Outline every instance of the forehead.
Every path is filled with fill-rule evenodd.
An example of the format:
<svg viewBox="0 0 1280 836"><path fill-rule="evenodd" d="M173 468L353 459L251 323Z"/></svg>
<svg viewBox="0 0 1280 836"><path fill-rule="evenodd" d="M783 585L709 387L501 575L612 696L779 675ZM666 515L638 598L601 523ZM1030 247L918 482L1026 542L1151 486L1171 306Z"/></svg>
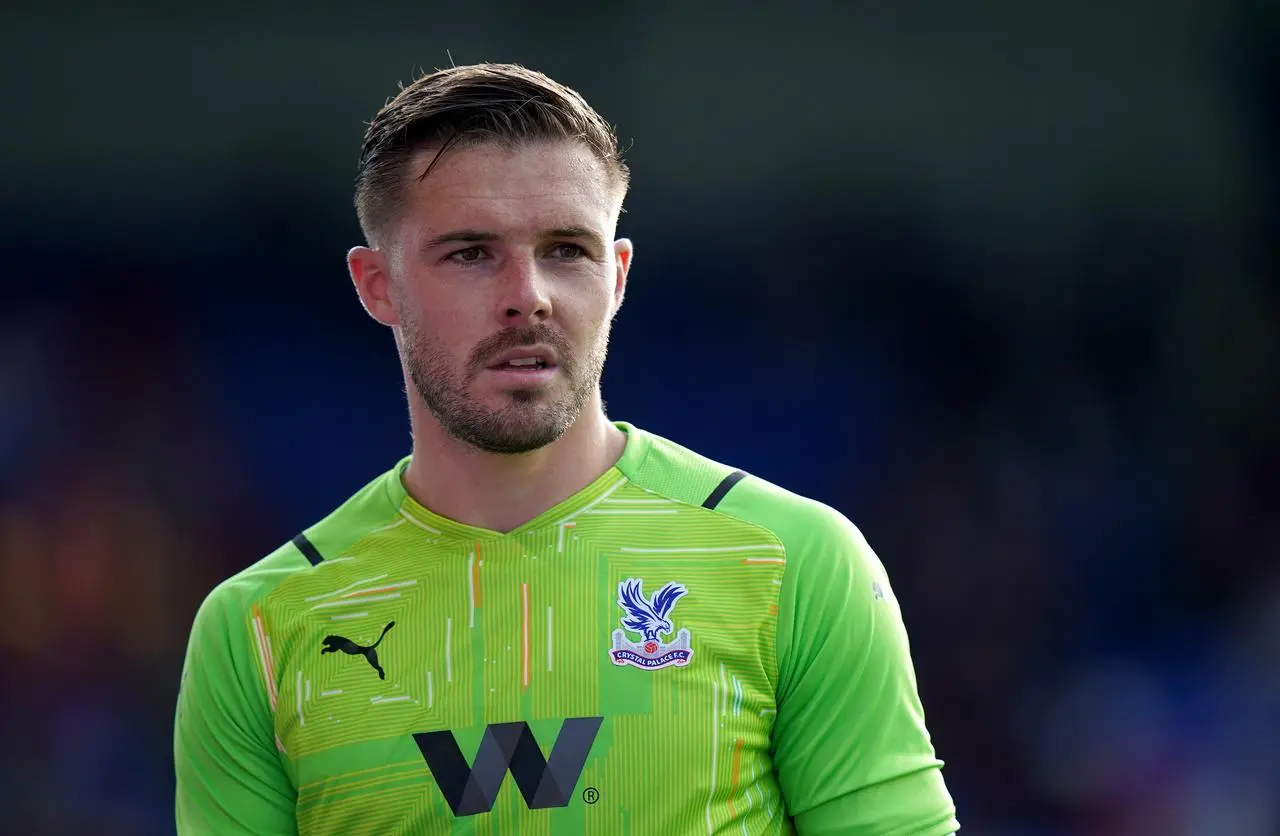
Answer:
<svg viewBox="0 0 1280 836"><path fill-rule="evenodd" d="M411 162L406 204L406 220L417 230L438 232L443 228L465 227L486 229L497 232L535 226L593 226L605 233L615 222L619 199L618 190L605 167L584 144L566 141L522 145L511 148L489 143L452 149L437 161L426 178L418 179L435 157L435 149L417 153Z"/></svg>

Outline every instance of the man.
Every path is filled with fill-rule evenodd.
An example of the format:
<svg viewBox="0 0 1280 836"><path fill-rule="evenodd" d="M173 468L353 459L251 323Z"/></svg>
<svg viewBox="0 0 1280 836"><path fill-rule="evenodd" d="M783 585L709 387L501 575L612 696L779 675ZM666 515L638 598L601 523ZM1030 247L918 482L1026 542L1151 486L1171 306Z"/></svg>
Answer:
<svg viewBox="0 0 1280 836"><path fill-rule="evenodd" d="M367 244L349 252L349 272L367 313L393 332L407 384L413 445L407 456L323 520L211 592L194 621L176 716L177 823L182 834L652 834L779 833L938 836L959 827L925 726L903 624L882 566L855 527L837 512L605 416L599 386L610 326L622 302L634 249L614 234L629 177L611 129L576 93L540 74L508 64L451 68L420 78L383 107L366 131L355 200Z"/></svg>

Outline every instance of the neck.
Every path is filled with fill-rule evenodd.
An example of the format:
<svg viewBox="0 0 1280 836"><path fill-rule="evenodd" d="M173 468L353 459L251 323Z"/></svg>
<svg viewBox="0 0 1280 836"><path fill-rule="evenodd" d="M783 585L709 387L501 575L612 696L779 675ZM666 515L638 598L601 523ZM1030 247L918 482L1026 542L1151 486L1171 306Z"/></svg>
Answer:
<svg viewBox="0 0 1280 836"><path fill-rule="evenodd" d="M414 499L437 514L461 523L503 533L513 530L588 486L619 460L626 443L626 435L607 420L598 392L563 436L548 446L525 454L506 455L482 452L448 435L420 403L411 405L413 440L412 459L403 476L404 487Z"/></svg>

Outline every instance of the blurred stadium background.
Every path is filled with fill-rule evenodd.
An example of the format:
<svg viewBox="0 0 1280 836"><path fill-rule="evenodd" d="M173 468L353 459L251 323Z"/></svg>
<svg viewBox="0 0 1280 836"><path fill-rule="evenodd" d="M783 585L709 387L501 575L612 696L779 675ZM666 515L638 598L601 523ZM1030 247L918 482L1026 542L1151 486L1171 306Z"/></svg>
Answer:
<svg viewBox="0 0 1280 836"><path fill-rule="evenodd" d="M203 594L334 506L406 450L409 440L392 340L361 312L344 271L344 250L359 240L349 193L364 120L417 69L484 60L525 62L581 90L629 142L635 185L621 226L639 251L604 385L611 413L841 508L862 527L889 567L903 601L929 721L967 832L1003 836L1271 836L1280 833L1280 197L1280 7L1268 0L1112 0L1108 2L852 3L811 12L801 4L599 4L542 9L500 0L455 7L381 1L375 11L345 3L97 4L76 1L8 13L0 34L0 243L6 253L0 329L0 833L171 833L171 716L187 628Z"/></svg>

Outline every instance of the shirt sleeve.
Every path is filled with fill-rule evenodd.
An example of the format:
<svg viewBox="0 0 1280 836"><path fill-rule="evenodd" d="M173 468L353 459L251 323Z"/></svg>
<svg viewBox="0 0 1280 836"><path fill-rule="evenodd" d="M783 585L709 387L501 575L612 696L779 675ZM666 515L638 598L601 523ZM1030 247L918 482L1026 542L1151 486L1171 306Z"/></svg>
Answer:
<svg viewBox="0 0 1280 836"><path fill-rule="evenodd" d="M824 508L820 520L808 520L789 546L779 609L779 659L778 706L773 739L775 766L787 805L800 836L944 836L959 829L954 804L946 788L925 721L903 621L883 566L855 526L837 512Z"/></svg>
<svg viewBox="0 0 1280 836"><path fill-rule="evenodd" d="M175 814L178 834L279 836L296 834L295 792L276 748L273 719L256 662L247 619L234 586L215 589L201 606L193 625L184 664L175 718L174 749L176 780Z"/></svg>

